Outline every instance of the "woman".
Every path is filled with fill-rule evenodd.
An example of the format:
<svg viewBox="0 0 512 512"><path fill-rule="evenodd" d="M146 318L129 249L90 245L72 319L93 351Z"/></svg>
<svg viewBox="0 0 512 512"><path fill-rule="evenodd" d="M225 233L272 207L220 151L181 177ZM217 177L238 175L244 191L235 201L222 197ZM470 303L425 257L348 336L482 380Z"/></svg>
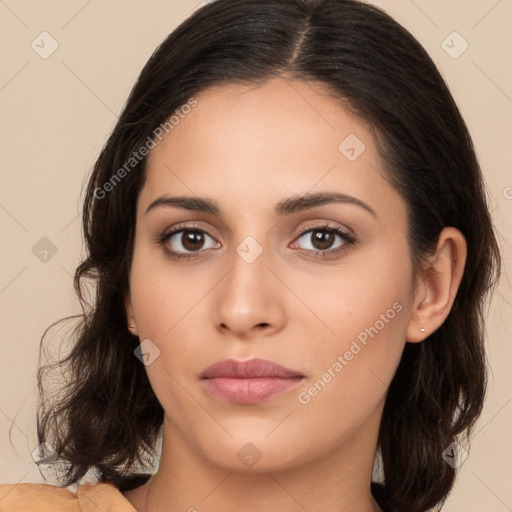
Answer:
<svg viewBox="0 0 512 512"><path fill-rule="evenodd" d="M76 496L64 488L33 484L0 487L0 504L7 510L44 504L53 510L85 510L92 501L99 510L176 511L256 510L361 511L425 511L442 505L452 487L465 441L482 409L486 379L483 327L484 300L499 276L500 256L486 200L483 182L467 128L442 78L423 48L405 29L378 8L351 0L218 0L198 10L165 40L146 64L89 180L82 222L88 255L77 269L74 282L85 309L73 349L60 365L71 377L57 400L44 391L48 367L40 370L42 401L38 419L39 441L58 456L53 465L66 485L81 483L90 470L99 479L96 486L79 485ZM96 284L95 301L89 306L84 292L87 278ZM157 472L148 471L159 455Z"/></svg>

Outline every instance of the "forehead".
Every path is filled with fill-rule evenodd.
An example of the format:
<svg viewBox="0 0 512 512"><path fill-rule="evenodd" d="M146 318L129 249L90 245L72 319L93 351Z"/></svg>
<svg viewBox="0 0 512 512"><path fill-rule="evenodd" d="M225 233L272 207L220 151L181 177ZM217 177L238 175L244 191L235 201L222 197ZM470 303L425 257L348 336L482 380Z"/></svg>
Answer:
<svg viewBox="0 0 512 512"><path fill-rule="evenodd" d="M181 118L151 155L150 159L157 157L161 150L186 148L201 154L207 150L210 156L224 155L228 151L230 160L262 157L268 165L270 157L278 160L281 156L304 159L309 158L332 157L336 159L340 154L338 145L349 133L358 134L367 147L373 145L373 141L363 122L343 109L338 101L328 94L325 86L318 82L290 81L279 77L258 85L246 85L230 84L212 87L195 96L197 106Z"/></svg>
<svg viewBox="0 0 512 512"><path fill-rule="evenodd" d="M315 190L335 190L355 196L365 201L382 203L387 193L392 201L394 192L383 178L383 173L373 137L365 123L341 107L340 103L328 94L326 87L316 82L289 81L277 77L259 86L230 84L207 89L194 97L198 104L179 120L150 153L148 158L146 182L140 196L142 206L146 205L158 195L169 193L217 197L236 206L235 201L256 206L268 203L274 204L284 197Z"/></svg>

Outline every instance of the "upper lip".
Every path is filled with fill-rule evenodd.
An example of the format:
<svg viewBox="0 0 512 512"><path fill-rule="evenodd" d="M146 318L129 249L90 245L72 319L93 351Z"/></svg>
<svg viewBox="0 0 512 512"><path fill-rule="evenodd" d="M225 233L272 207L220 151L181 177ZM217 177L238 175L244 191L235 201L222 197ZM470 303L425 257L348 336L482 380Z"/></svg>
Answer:
<svg viewBox="0 0 512 512"><path fill-rule="evenodd" d="M202 379L226 377L237 378L278 377L282 378L303 377L299 372L289 369L271 361L259 358L255 358L243 361L232 359L223 360L213 364L207 368L201 373L200 378Z"/></svg>

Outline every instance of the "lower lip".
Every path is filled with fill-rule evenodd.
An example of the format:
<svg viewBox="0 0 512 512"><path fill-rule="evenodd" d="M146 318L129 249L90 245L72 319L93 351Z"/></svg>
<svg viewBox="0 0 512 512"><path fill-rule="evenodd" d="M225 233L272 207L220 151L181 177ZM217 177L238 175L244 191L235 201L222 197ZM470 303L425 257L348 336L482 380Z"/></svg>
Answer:
<svg viewBox="0 0 512 512"><path fill-rule="evenodd" d="M214 378L203 379L203 383L208 392L212 395L227 401L242 404L254 404L268 399L274 396L294 388L303 380L303 377L282 378L277 377L237 378L220 377Z"/></svg>

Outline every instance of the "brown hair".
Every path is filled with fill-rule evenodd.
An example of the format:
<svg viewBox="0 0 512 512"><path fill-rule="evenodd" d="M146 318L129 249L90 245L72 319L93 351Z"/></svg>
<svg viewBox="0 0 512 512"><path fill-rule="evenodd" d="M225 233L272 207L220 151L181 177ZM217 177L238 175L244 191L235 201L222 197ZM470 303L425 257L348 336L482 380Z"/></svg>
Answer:
<svg viewBox="0 0 512 512"><path fill-rule="evenodd" d="M440 231L449 225L460 229L468 243L468 255L464 274L452 310L442 326L421 343L407 345L389 390L378 435L385 481L371 488L380 505L390 510L421 512L442 504L452 488L456 472L440 455L460 434L469 435L482 409L486 385L486 370L484 346L484 311L487 295L499 277L500 255L486 200L483 180L467 128L443 79L424 49L409 32L379 8L353 0L216 0L198 10L167 37L145 65L110 136L95 165L87 187L83 213L83 227L87 256L76 270L74 282L83 310L70 353L59 362L39 368L38 379L41 398L37 423L39 442L48 441L58 453L65 485L78 482L92 468L101 482L111 482L123 489L141 484L135 475L137 465L147 465L155 453L155 445L164 413L151 387L144 368L133 352L140 342L128 331L124 303L133 249L136 200L145 178L145 156L117 180L113 178L154 134L154 130L190 98L211 86L230 83L257 84L278 76L323 82L334 96L374 128L389 181L400 193L408 205L408 235L414 264L434 250ZM69 379L61 392L51 396L43 384L47 372L62 367ZM87 300L87 282L95 283L93 300Z"/></svg>

